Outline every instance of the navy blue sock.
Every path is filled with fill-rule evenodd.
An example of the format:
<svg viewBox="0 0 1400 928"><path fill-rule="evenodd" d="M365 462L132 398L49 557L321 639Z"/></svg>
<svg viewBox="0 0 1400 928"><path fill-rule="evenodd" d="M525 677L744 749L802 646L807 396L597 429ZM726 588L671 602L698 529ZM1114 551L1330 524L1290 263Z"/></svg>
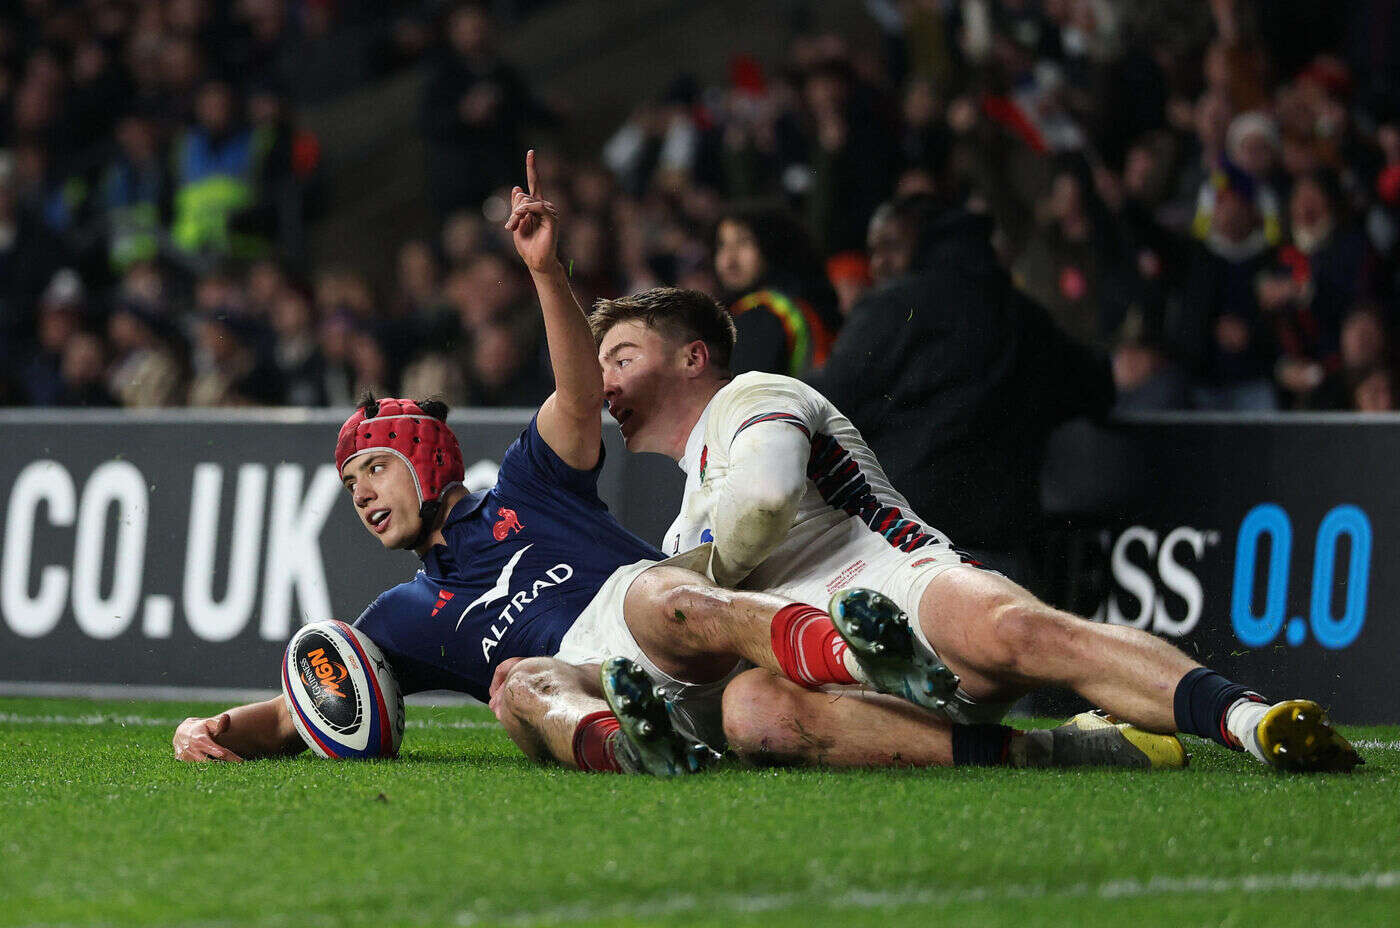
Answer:
<svg viewBox="0 0 1400 928"><path fill-rule="evenodd" d="M982 724L970 725L954 724L952 730L953 762L955 766L1006 766L1009 762L1008 753L1011 738L1017 729L997 724Z"/></svg>
<svg viewBox="0 0 1400 928"><path fill-rule="evenodd" d="M1174 712L1177 729L1181 732L1208 738L1226 747L1237 750L1242 749L1226 729L1225 718L1228 708L1243 697L1262 701L1261 697L1244 686L1233 683L1218 673L1201 666L1188 672L1177 685L1174 698Z"/></svg>

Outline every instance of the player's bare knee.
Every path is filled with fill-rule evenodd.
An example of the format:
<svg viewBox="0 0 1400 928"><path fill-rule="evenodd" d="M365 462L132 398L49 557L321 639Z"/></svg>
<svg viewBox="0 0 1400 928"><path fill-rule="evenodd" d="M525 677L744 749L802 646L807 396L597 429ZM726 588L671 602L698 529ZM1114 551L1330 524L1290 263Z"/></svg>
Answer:
<svg viewBox="0 0 1400 928"><path fill-rule="evenodd" d="M1012 601L998 606L991 614L991 646L988 656L994 669L1001 672L1020 675L1026 668L1027 661L1035 655L1043 643L1047 610L1035 604L1019 601Z"/></svg>
<svg viewBox="0 0 1400 928"><path fill-rule="evenodd" d="M1038 670L1044 663L1044 656L1070 657L1083 642L1090 624L1039 602L1014 601L1003 605L994 610L992 617L993 646L990 655L996 670L1027 679L1040 679L1044 675Z"/></svg>
<svg viewBox="0 0 1400 928"><path fill-rule="evenodd" d="M807 743L803 737L803 696L809 693L796 684L760 668L742 673L727 685L723 695L722 712L723 725L729 748L740 757L752 763L763 765L793 764L805 760Z"/></svg>
<svg viewBox="0 0 1400 928"><path fill-rule="evenodd" d="M641 575L632 585L627 594L627 605L630 612L645 616L650 620L667 626L677 620L677 610L684 612L687 607L694 611L691 602L697 593L703 590L707 583L703 576L684 569L663 566L652 568Z"/></svg>
<svg viewBox="0 0 1400 928"><path fill-rule="evenodd" d="M531 658L522 661L513 668L502 685L501 700L503 723L509 725L508 718L520 724L530 725L536 723L547 708L551 696L560 691L562 684L558 662L548 658Z"/></svg>
<svg viewBox="0 0 1400 928"><path fill-rule="evenodd" d="M657 605L666 621L674 625L683 627L691 623L710 620L724 609L725 599L720 590L697 575L692 581L677 583L666 589L659 599Z"/></svg>

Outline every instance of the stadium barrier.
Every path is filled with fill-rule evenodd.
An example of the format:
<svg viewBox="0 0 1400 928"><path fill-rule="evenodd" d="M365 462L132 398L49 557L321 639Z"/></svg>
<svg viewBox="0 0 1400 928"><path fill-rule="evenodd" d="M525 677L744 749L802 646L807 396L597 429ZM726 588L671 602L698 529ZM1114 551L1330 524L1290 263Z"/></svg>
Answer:
<svg viewBox="0 0 1400 928"><path fill-rule="evenodd" d="M418 564L410 553L385 553L355 522L330 458L342 413L325 411L170 412L144 413L0 411L0 434L7 451L0 464L0 693L126 692L151 695L272 688L284 643L301 622L330 617L352 620L380 591L409 577ZM1400 458L1400 417L1158 417L1142 417L1100 428L1077 423L1054 436L1045 474L1046 507L1066 530L1056 532L1056 563L1082 612L1165 635L1214 668L1273 694L1313 694L1349 723L1400 717L1400 692L1383 683L1400 651L1400 585L1386 570L1400 523L1400 491L1387 465ZM676 510L683 476L671 461L655 455L627 455L615 428L605 428L607 458L599 488L621 520L648 540L658 541ZM450 421L461 438L471 487L490 485L500 455L529 420L527 410L456 412Z"/></svg>

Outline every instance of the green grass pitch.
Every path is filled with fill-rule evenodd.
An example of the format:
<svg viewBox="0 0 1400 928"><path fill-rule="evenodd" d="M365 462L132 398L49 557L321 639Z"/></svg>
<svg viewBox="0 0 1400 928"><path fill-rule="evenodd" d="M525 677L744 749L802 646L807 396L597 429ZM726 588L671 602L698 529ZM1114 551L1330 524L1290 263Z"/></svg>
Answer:
<svg viewBox="0 0 1400 928"><path fill-rule="evenodd" d="M403 757L395 762L333 763L309 757L234 765L184 765L171 757L172 727L187 714L209 714L209 706L0 698L0 926L158 925L196 928L487 925L901 925L1310 926L1400 925L1400 726L1346 728L1369 762L1353 776L1284 777L1265 771L1245 757L1190 738L1191 769L1173 772L948 770L762 771L733 767L677 782L537 768L520 756L483 707L410 708Z"/></svg>

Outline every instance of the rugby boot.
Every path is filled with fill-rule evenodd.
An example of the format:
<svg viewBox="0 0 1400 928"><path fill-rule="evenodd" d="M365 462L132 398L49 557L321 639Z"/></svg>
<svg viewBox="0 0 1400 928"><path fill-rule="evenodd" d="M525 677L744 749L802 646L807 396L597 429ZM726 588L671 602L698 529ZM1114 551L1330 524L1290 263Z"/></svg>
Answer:
<svg viewBox="0 0 1400 928"><path fill-rule="evenodd" d="M956 691L960 680L914 634L907 616L892 600L876 591L860 588L851 588L835 592L830 601L829 611L836 629L847 644L868 684L881 692L901 697L927 709L943 710Z"/></svg>
<svg viewBox="0 0 1400 928"><path fill-rule="evenodd" d="M1098 712L1083 712L1057 728L1027 731L1020 745L1013 747L1012 760L1017 766L1040 767L1110 766L1137 769L1179 769L1188 766L1189 757L1177 736L1149 733L1124 722L1116 722Z"/></svg>
<svg viewBox="0 0 1400 928"><path fill-rule="evenodd" d="M675 728L667 702L656 690L649 676L638 664L624 657L613 657L604 662L601 669L601 682L605 698L620 723L620 738L617 743L617 760L625 772L667 777L701 772L718 760L720 755L705 744L686 739Z"/></svg>
<svg viewBox="0 0 1400 928"><path fill-rule="evenodd" d="M1350 772L1358 765L1365 763L1351 743L1334 729L1326 713L1318 703L1310 700L1295 699L1281 702L1270 707L1255 727L1254 737L1259 756L1277 770L1291 772Z"/></svg>

